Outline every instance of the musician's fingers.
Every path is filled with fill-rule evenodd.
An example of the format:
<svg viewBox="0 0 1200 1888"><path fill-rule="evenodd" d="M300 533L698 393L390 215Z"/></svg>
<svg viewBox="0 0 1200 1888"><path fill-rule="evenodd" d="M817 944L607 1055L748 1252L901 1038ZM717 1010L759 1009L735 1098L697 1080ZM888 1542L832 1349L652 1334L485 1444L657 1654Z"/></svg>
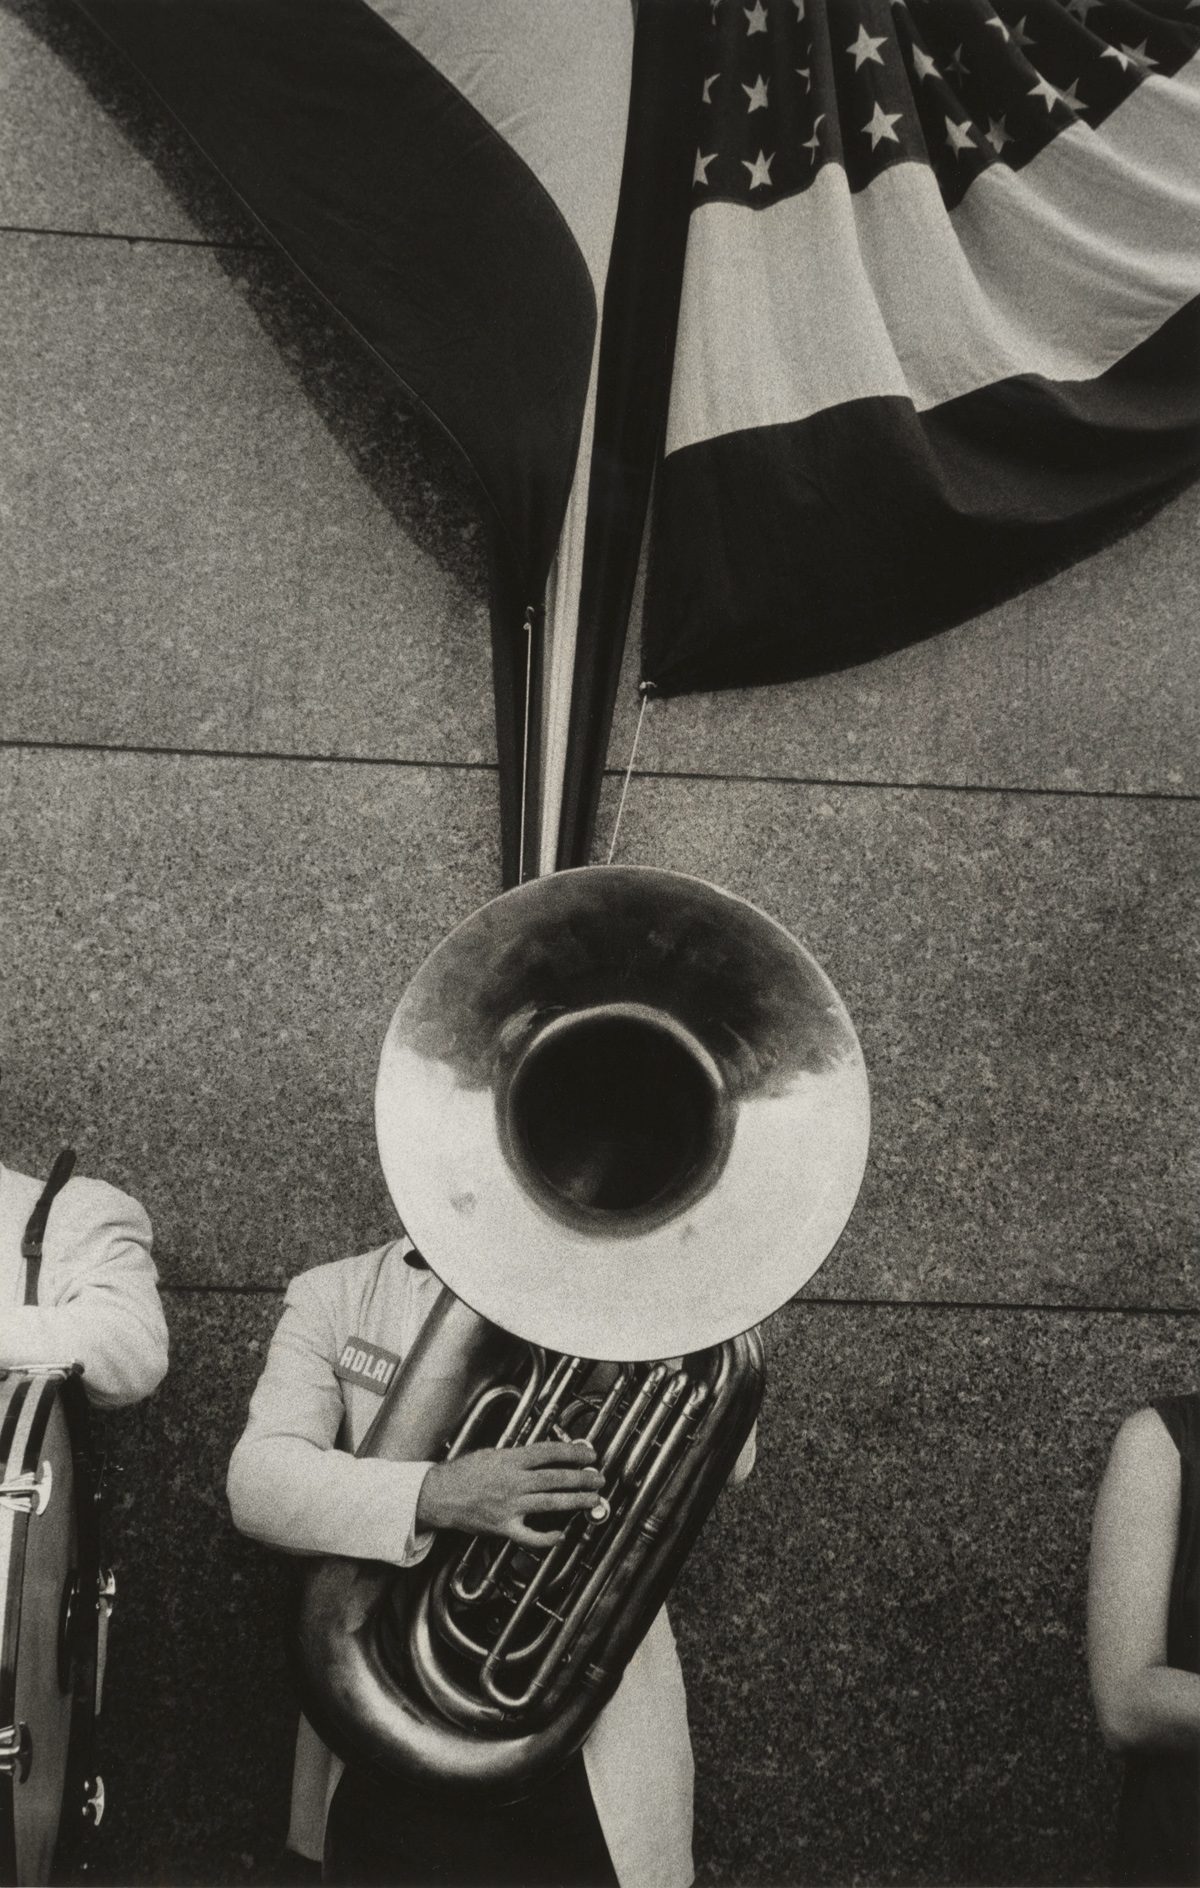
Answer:
<svg viewBox="0 0 1200 1888"><path fill-rule="evenodd" d="M548 1442L529 1444L511 1452L514 1456L522 1459L525 1466L532 1468L556 1465L571 1465L576 1467L591 1464L595 1459L595 1450L591 1444L582 1439L568 1442Z"/></svg>
<svg viewBox="0 0 1200 1888"><path fill-rule="evenodd" d="M579 1511L596 1506L596 1496L593 1490L574 1492L551 1492L535 1494L523 1498L521 1505L524 1514Z"/></svg>
<svg viewBox="0 0 1200 1888"><path fill-rule="evenodd" d="M558 1543L563 1537L561 1530L536 1531L514 1520L503 1530L505 1535L516 1544L539 1551L543 1550Z"/></svg>
<svg viewBox="0 0 1200 1888"><path fill-rule="evenodd" d="M539 1493L569 1490L600 1490L604 1485L604 1477L598 1470L589 1468L564 1468L544 1468L533 1471L528 1478L529 1484Z"/></svg>

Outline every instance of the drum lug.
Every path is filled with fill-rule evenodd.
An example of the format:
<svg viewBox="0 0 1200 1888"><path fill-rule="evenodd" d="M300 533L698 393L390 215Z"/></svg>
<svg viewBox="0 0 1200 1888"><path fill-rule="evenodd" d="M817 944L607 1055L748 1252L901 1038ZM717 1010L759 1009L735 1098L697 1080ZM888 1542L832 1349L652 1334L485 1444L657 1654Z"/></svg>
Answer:
<svg viewBox="0 0 1200 1888"><path fill-rule="evenodd" d="M97 1774L84 1786L84 1802L82 1808L82 1814L85 1821L93 1828L99 1827L104 1815L106 1803L106 1795L104 1781L101 1775Z"/></svg>
<svg viewBox="0 0 1200 1888"><path fill-rule="evenodd" d="M32 1761L33 1749L32 1738L27 1724L22 1722L18 1724L0 1727L0 1774L15 1776L17 1782L24 1783L28 1777Z"/></svg>
<svg viewBox="0 0 1200 1888"><path fill-rule="evenodd" d="M51 1497L53 1486L53 1469L49 1458L42 1461L37 1477L31 1471L0 1483L0 1503L11 1508L39 1515L45 1511Z"/></svg>
<svg viewBox="0 0 1200 1888"><path fill-rule="evenodd" d="M79 1360L67 1363L20 1364L14 1368L23 1377L53 1381L65 1381L71 1377L84 1374L84 1365ZM0 1369L0 1377L6 1377L12 1373L12 1367Z"/></svg>
<svg viewBox="0 0 1200 1888"><path fill-rule="evenodd" d="M97 1600L98 1625L97 1630L95 1699L94 1715L99 1716L101 1710L104 1678L106 1664L108 1631L116 1593L115 1575L111 1569L101 1569L98 1577ZM103 1807L103 1782L99 1779L101 1792L101 1812Z"/></svg>

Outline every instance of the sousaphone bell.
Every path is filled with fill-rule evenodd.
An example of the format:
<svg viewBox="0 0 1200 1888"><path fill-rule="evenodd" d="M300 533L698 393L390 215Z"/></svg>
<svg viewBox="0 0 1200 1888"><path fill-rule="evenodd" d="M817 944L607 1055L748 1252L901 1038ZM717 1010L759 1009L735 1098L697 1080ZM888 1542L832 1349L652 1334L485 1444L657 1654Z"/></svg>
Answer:
<svg viewBox="0 0 1200 1888"><path fill-rule="evenodd" d="M578 1749L653 1618L755 1422L764 1381L757 1325L798 1290L832 1249L853 1207L865 1165L870 1121L867 1076L852 1022L824 971L784 928L745 902L702 881L644 867L564 871L509 891L469 917L429 957L405 992L384 1041L375 1101L383 1174L408 1232L446 1289L390 1390L361 1452L403 1460L444 1459L465 1449L587 1436L606 1481L600 1500L541 1555L496 1540L441 1534L421 1567L404 1571L329 1557L313 1564L304 1582L294 1628L305 1711L338 1753L431 1786L513 1798Z"/></svg>

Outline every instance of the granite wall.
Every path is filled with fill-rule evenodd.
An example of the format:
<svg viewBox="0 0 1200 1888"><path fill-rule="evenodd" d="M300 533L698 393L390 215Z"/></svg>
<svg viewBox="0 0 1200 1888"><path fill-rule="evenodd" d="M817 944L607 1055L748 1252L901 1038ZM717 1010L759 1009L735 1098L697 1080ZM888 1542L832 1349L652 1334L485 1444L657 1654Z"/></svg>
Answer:
<svg viewBox="0 0 1200 1888"><path fill-rule="evenodd" d="M111 1798L90 1879L227 1883L262 1879L282 1843L294 1712L282 1659L279 1566L231 1530L223 1471L291 1272L386 1237L393 1221L372 1145L371 1084L382 1028L407 977L450 926L498 888L497 815L479 507L464 475L310 303L170 128L61 0L4 0L0 10L0 351L6 395L0 721L3 1020L0 1157L42 1173L64 1141L150 1208L174 1344L170 1380L148 1406L113 1420L112 1548L119 1578L103 1761ZM1090 1504L1116 1423L1149 1395L1194 1383L1199 1328L1188 1178L1197 711L1190 638L1200 587L1195 491L1128 540L1033 593L917 649L818 683L652 706L618 854L702 874L756 900L816 950L856 1017L873 1082L875 1143L859 1207L834 1256L768 1330L771 1379L757 1474L716 1513L674 1601L699 1763L697 1857L704 1882L1090 1883L1103 1877L1114 1781L1091 1721L1083 1659L1083 1589ZM629 678L610 756L621 767L632 734Z"/></svg>

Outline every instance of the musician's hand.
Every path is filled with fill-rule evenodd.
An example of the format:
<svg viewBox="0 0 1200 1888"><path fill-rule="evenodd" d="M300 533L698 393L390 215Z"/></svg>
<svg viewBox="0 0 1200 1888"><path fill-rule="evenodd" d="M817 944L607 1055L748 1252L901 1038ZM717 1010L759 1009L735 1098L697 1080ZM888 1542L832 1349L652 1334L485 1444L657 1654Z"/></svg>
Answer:
<svg viewBox="0 0 1200 1888"><path fill-rule="evenodd" d="M594 1506L604 1479L594 1467L595 1451L587 1441L537 1443L521 1448L472 1452L429 1469L421 1489L416 1512L417 1527L452 1529L504 1536L523 1546L541 1549L561 1538L561 1532L530 1528L526 1517L571 1513Z"/></svg>

